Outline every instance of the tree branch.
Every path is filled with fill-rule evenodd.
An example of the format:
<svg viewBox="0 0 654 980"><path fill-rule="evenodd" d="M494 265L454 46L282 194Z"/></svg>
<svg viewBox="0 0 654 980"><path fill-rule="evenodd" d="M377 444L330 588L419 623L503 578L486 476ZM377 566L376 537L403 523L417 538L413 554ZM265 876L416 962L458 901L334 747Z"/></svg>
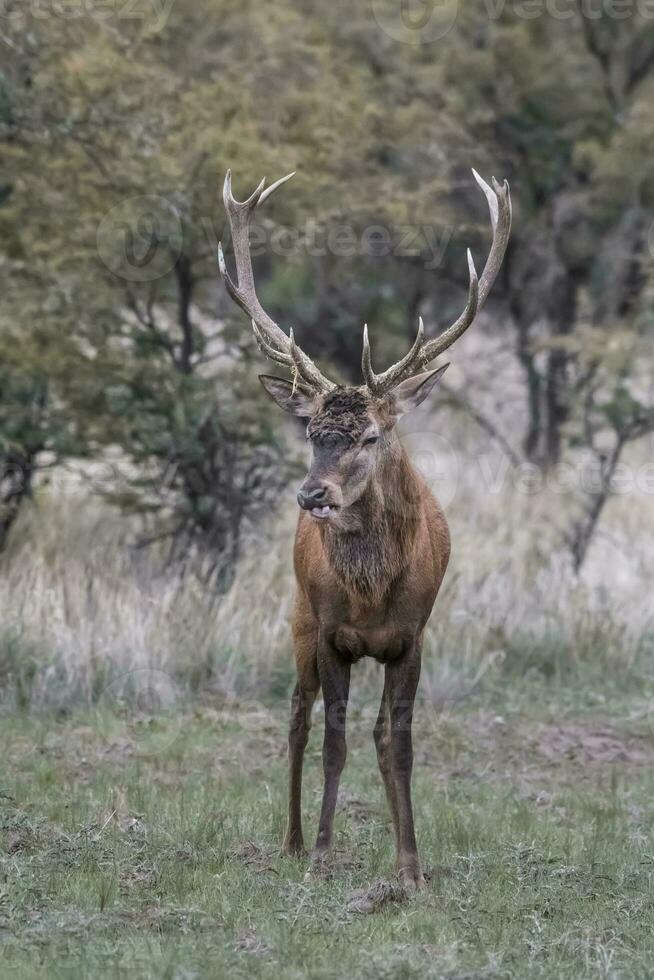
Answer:
<svg viewBox="0 0 654 980"><path fill-rule="evenodd" d="M467 399L448 385L441 382L440 388L447 396L451 406L467 413L484 431L488 433L506 454L515 468L522 464L522 459L509 443L494 423Z"/></svg>

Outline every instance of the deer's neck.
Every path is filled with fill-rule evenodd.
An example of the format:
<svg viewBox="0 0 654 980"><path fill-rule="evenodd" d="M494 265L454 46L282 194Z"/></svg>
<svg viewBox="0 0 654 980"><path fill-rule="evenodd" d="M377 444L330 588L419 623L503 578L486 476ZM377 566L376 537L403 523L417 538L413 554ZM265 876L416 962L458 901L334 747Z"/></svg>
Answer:
<svg viewBox="0 0 654 980"><path fill-rule="evenodd" d="M419 524L422 492L419 479L400 441L394 438L381 455L376 472L362 496L347 510L347 524L338 528L329 525L323 529L323 539L330 564L349 589L364 597L380 597L386 594L408 564Z"/></svg>

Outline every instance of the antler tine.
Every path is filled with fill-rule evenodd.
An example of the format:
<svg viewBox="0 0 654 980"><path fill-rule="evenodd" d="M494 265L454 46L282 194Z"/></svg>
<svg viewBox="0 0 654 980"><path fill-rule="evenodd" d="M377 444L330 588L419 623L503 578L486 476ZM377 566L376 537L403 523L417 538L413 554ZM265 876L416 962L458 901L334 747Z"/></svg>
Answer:
<svg viewBox="0 0 654 980"><path fill-rule="evenodd" d="M265 177L246 200L240 202L235 199L232 190L232 174L230 168L226 173L223 188L223 201L229 222L236 264L238 285L232 280L227 271L221 242L218 247L219 268L228 293L250 318L256 321L262 333L266 335L270 343L275 342L283 350L288 348L288 339L282 330L263 309L256 294L249 244L249 228L252 215L261 200L265 185ZM276 182L267 190L274 191L280 182Z"/></svg>
<svg viewBox="0 0 654 980"><path fill-rule="evenodd" d="M264 334L259 328L253 318L251 323L255 339L261 351L272 360L292 369L294 365L291 355L276 349L269 343Z"/></svg>
<svg viewBox="0 0 654 980"><path fill-rule="evenodd" d="M297 372L313 390L323 393L332 389L336 386L324 376L309 358L263 309L256 293L249 243L249 230L251 218L255 209L269 198L275 190L294 176L294 172L279 179L265 189L265 177L246 201L239 202L232 196L231 169L226 174L223 189L223 199L230 226L237 273L237 283L228 274L221 243L218 247L218 261L220 273L228 293L252 321L255 337L261 350L278 363L283 364Z"/></svg>
<svg viewBox="0 0 654 980"><path fill-rule="evenodd" d="M424 323L420 316L416 339L411 349L400 362L379 375L375 375L372 368L370 348L367 325L364 325L362 362L362 371L365 383L373 394L382 394L390 389L395 384L394 377L411 368L418 357L424 341Z"/></svg>
<svg viewBox="0 0 654 980"><path fill-rule="evenodd" d="M371 367L367 328L364 332L362 367L365 381L371 393L377 396L385 394L402 381L418 372L444 351L467 330L485 301L500 270L510 236L512 216L512 209L509 186L506 179L502 186L493 178L492 188L473 170L475 179L487 198L493 235L493 242L482 275L478 278L470 250L467 251L470 281L466 308L454 324L436 338L424 344L422 334L422 320L417 339L410 352L403 359L379 376L374 375Z"/></svg>
<svg viewBox="0 0 654 980"><path fill-rule="evenodd" d="M425 365L447 349L468 328L483 305L499 273L509 241L512 218L512 208L508 180L501 185L492 177L493 189L489 186L473 168L472 173L477 183L484 193L488 201L493 237L491 248L483 271L478 283L476 309L468 320L468 308L455 324L427 344L421 358L422 365ZM469 262L471 266L471 286L474 267L471 255L468 250Z"/></svg>
<svg viewBox="0 0 654 980"><path fill-rule="evenodd" d="M445 350L466 331L473 321L481 305L479 296L480 292L479 284L472 254L468 248L467 253L469 272L469 288L467 306L456 322L438 337L424 345L419 357L420 367L424 366Z"/></svg>
<svg viewBox="0 0 654 980"><path fill-rule="evenodd" d="M314 389L318 391L328 391L333 389L335 385L324 377L313 362L301 349L295 342L292 327L289 332L290 348L291 355L294 367L299 375Z"/></svg>
<svg viewBox="0 0 654 980"><path fill-rule="evenodd" d="M509 183L506 179L501 186L493 176L492 180L493 188L489 186L473 168L475 179L487 198L490 213L493 232L493 241L487 261L479 283L479 309L483 305L496 279L501 267L509 241L512 221L512 206Z"/></svg>
<svg viewBox="0 0 654 980"><path fill-rule="evenodd" d="M364 380L370 391L373 391L376 378L372 368L370 347L367 324L364 324L363 333L362 358L362 372Z"/></svg>
<svg viewBox="0 0 654 980"><path fill-rule="evenodd" d="M259 199L258 204L261 205L281 186L293 177L296 172L294 171L276 181L263 191Z"/></svg>

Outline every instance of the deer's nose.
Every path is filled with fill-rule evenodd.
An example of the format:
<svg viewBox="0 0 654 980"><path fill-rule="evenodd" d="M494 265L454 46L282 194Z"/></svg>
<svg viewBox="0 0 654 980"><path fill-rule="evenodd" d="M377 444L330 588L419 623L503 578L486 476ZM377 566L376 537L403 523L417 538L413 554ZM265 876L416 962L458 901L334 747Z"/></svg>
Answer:
<svg viewBox="0 0 654 980"><path fill-rule="evenodd" d="M298 505L305 510L310 510L323 504L327 496L327 488L324 486L318 486L305 490L301 489L297 495Z"/></svg>

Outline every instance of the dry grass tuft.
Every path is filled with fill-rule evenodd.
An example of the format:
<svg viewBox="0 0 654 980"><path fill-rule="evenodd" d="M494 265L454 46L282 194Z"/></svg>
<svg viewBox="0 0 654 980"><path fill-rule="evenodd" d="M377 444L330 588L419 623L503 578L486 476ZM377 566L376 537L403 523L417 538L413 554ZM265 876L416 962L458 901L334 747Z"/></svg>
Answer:
<svg viewBox="0 0 654 980"><path fill-rule="evenodd" d="M93 704L103 697L118 711L128 702L146 711L176 708L192 691L207 690L221 697L286 697L293 675L289 625L293 585L291 554L295 511L292 492L263 541L250 541L229 594L220 600L193 577L163 570L157 553L130 549L130 522L96 498L79 493L57 498L44 489L15 526L9 551L3 556L0 581L0 687L23 706L47 704L67 711L74 699ZM463 697L487 675L507 670L557 671L600 662L620 670L633 666L654 628L654 613L641 588L654 574L654 536L648 496L634 493L615 499L608 507L582 577L575 578L559 536L574 507L573 497L546 489L530 493L474 430L443 412L415 421L405 440L443 502L453 534L452 562L428 629L422 694L436 705ZM362 668L367 679L375 672L374 664ZM447 443L438 433L448 431Z"/></svg>
<svg viewBox="0 0 654 980"><path fill-rule="evenodd" d="M391 905L396 905L406 901L409 897L402 885L397 882L392 882L382 878L375 882L368 889L357 889L348 895L347 906L347 911L368 915L381 911Z"/></svg>

